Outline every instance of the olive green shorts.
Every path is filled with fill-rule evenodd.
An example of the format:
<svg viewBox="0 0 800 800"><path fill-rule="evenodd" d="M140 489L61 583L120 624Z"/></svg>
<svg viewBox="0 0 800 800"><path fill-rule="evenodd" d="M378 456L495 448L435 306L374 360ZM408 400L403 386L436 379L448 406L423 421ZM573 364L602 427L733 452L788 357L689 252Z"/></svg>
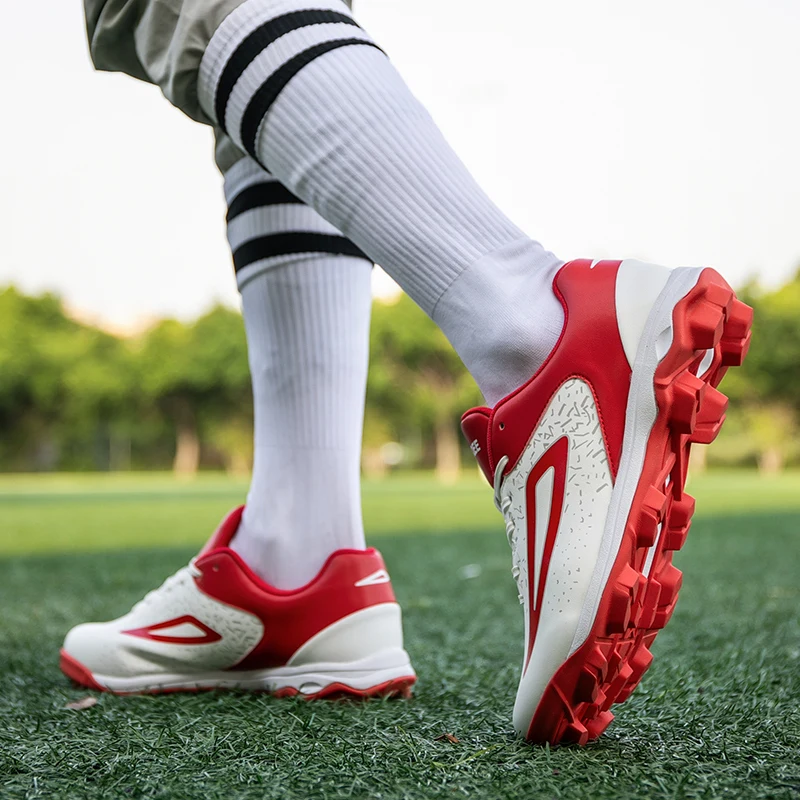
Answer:
<svg viewBox="0 0 800 800"><path fill-rule="evenodd" d="M193 119L207 124L214 125L200 107L197 86L200 63L208 43L221 22L246 0L84 0L89 46L92 60L97 70L122 72L141 80L158 85L170 102ZM216 161L223 173L245 155L224 132L216 128ZM352 0L344 0L350 6Z"/></svg>

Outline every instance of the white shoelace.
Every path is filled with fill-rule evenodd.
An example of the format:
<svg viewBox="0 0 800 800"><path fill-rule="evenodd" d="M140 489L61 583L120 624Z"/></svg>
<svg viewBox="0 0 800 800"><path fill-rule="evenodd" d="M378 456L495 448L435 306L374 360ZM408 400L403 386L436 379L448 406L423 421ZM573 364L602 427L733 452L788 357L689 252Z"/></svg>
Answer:
<svg viewBox="0 0 800 800"><path fill-rule="evenodd" d="M183 584L189 579L199 578L203 572L195 565L195 559L192 559L188 565L169 577L157 588L146 594L142 600L134 606L134 610L142 606L151 604L156 597L169 592Z"/></svg>
<svg viewBox="0 0 800 800"><path fill-rule="evenodd" d="M513 498L508 494L503 495L501 491L504 470L509 461L508 456L502 456L497 464L494 473L494 499L496 507L503 515L505 523L507 539L512 551L512 575L517 585L519 603L523 604L524 600L519 581L521 570L518 561L516 541L516 527L513 517L510 513Z"/></svg>

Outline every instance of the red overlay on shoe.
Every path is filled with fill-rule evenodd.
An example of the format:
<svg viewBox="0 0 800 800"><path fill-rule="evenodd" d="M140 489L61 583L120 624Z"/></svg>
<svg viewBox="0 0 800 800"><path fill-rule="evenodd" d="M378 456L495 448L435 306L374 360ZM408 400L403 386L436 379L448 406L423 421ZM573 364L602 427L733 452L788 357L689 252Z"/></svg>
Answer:
<svg viewBox="0 0 800 800"><path fill-rule="evenodd" d="M91 672L79 662L73 658L62 649L60 653L60 667L61 671L76 683L82 686L99 691L105 691L104 687L96 682Z"/></svg>
<svg viewBox="0 0 800 800"><path fill-rule="evenodd" d="M264 635L254 650L232 669L249 670L283 666L300 647L318 632L346 616L374 605L396 602L391 583L386 581L365 580L386 569L379 552L372 548L365 550L341 550L331 555L316 577L309 584L296 590L285 591L269 586L253 573L236 553L228 547L238 527L243 508L232 511L194 562L202 574L195 580L199 589L218 601L258 616L264 625Z"/></svg>
<svg viewBox="0 0 800 800"><path fill-rule="evenodd" d="M528 566L537 565L538 536L544 536L541 563L538 570L538 587L533 573L529 574L528 586L529 596L530 631L525 665L526 669L532 652L538 625L549 565L562 513L569 447L569 439L564 435L554 443L542 456L533 468L527 479L526 496L529 519L533 521L537 520L536 486L547 471L552 468L554 472L549 521L546 530L534 530L534 535L528 535Z"/></svg>
<svg viewBox="0 0 800 800"><path fill-rule="evenodd" d="M489 462L488 437L488 430L492 412L486 408L476 408L464 414L461 423L462 430L480 467L490 484L493 482L492 469Z"/></svg>
<svg viewBox="0 0 800 800"><path fill-rule="evenodd" d="M221 640L221 635L193 616L189 615L184 616L142 628L121 631L121 633L163 643L197 645L214 643ZM190 636L170 635L157 632L176 628L182 625L188 625L200 631L203 635Z"/></svg>
<svg viewBox="0 0 800 800"><path fill-rule="evenodd" d="M468 411L462 419L462 429L469 441L481 433L477 418L489 415L485 439L478 439L478 446L487 451L481 466L491 484L496 463L495 452L509 457L506 473L513 468L524 450L537 423L557 391L567 380L577 377L587 382L594 395L608 453L612 476L617 474L624 432L627 393L631 372L618 331L615 314L609 314L607 310L615 308L616 277L620 261L601 261L591 268L592 262L587 259L567 263L557 274L554 281L554 290L564 306L565 322L560 340L538 372L524 385L497 404L494 409L479 408Z"/></svg>

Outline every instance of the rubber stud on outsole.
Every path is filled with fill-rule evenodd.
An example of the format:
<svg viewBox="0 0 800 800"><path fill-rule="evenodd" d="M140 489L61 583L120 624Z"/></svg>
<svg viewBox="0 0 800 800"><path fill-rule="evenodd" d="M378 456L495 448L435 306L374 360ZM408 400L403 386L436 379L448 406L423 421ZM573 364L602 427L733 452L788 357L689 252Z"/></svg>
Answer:
<svg viewBox="0 0 800 800"><path fill-rule="evenodd" d="M729 286L716 283L712 283L705 286L704 296L706 300L721 308L727 314L735 299L733 291Z"/></svg>
<svg viewBox="0 0 800 800"><path fill-rule="evenodd" d="M682 582L682 572L669 563L659 575L659 582L661 586L659 601L659 606L654 617L651 628L662 629L672 616Z"/></svg>
<svg viewBox="0 0 800 800"><path fill-rule="evenodd" d="M649 629L653 627L653 621L658 610L661 591L661 584L652 577L648 583L642 609L639 620L639 626L644 629Z"/></svg>
<svg viewBox="0 0 800 800"><path fill-rule="evenodd" d="M577 680L575 692L575 702L598 703L598 694L600 685L605 681L608 669L608 663L599 647L595 647L586 659L586 662Z"/></svg>
<svg viewBox="0 0 800 800"><path fill-rule="evenodd" d="M696 422L691 437L692 443L709 444L715 440L725 420L725 414L728 404L728 398L721 392L712 386L707 386L696 418Z"/></svg>
<svg viewBox="0 0 800 800"><path fill-rule="evenodd" d="M722 338L725 320L724 315L724 309L707 298L700 301L693 310L689 323L689 329L692 343L696 349L712 349L719 343Z"/></svg>
<svg viewBox="0 0 800 800"><path fill-rule="evenodd" d="M670 423L672 428L680 434L692 434L696 426L698 413L706 388L707 384L686 369L673 383L672 402L670 409Z"/></svg>
<svg viewBox="0 0 800 800"><path fill-rule="evenodd" d="M628 682L631 678L633 674L632 667L626 663L621 666L619 671L611 683L607 692L609 698L616 702L619 695Z"/></svg>
<svg viewBox="0 0 800 800"><path fill-rule="evenodd" d="M610 711L603 711L588 723L587 728L590 739L594 739L601 735L608 727L615 717Z"/></svg>
<svg viewBox="0 0 800 800"><path fill-rule="evenodd" d="M726 340L733 339L743 339L749 335L753 319L753 309L738 299L734 299L729 311L723 338Z"/></svg>
<svg viewBox="0 0 800 800"><path fill-rule="evenodd" d="M652 654L646 645L643 642L637 649L635 654L631 661L634 670L634 674L637 680L641 678L650 666L652 662L653 658Z"/></svg>
<svg viewBox="0 0 800 800"><path fill-rule="evenodd" d="M588 740L589 736L589 732L583 724L577 721L574 721L567 724L562 733L560 738L562 742L576 744L583 746Z"/></svg>
<svg viewBox="0 0 800 800"><path fill-rule="evenodd" d="M661 586L661 592L660 605L664 605L673 601L677 594L682 584L682 572L672 564L668 564L659 574L658 579Z"/></svg>
<svg viewBox="0 0 800 800"><path fill-rule="evenodd" d="M667 500L666 495L655 486L650 486L644 498L636 532L636 547L651 547L655 542L663 517L663 513Z"/></svg>
<svg viewBox="0 0 800 800"><path fill-rule="evenodd" d="M630 682L632 686L638 685L641 679L651 665L653 660L653 656L649 649L642 643L637 649L629 662L632 669L633 674Z"/></svg>
<svg viewBox="0 0 800 800"><path fill-rule="evenodd" d="M675 500L671 506L668 523L665 530L663 547L664 551L676 551L682 548L686 540L691 524L691 520L695 507L695 499L691 496L685 493L680 500Z"/></svg>
<svg viewBox="0 0 800 800"><path fill-rule="evenodd" d="M721 344L722 363L724 367L741 365L749 349L751 338L751 328L754 310L739 300L734 300L729 311Z"/></svg>
<svg viewBox="0 0 800 800"><path fill-rule="evenodd" d="M607 621L607 634L623 633L627 628L631 620L632 608L637 592L644 581L643 576L630 565L626 565L617 580L609 606Z"/></svg>
<svg viewBox="0 0 800 800"><path fill-rule="evenodd" d="M628 699L628 698L638 685L646 671L648 670L653 660L653 656L642 643L636 650L629 660L628 664L630 671L627 681L616 697L615 702L620 703Z"/></svg>

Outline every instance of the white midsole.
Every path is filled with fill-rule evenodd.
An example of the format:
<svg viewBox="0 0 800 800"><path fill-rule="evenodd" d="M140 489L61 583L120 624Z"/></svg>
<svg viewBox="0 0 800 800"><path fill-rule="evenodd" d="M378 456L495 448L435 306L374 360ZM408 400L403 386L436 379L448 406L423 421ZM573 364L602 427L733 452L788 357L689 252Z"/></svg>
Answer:
<svg viewBox="0 0 800 800"><path fill-rule="evenodd" d="M129 677L117 677L93 673L92 677L98 684L111 691L126 693L183 689L221 688L276 692L290 687L304 694L313 694L333 684L342 684L355 690L364 691L389 681L416 676L405 649L393 648L381 651L367 658L347 663L319 663L293 667L281 667L237 672L232 670L189 673L159 673Z"/></svg>
<svg viewBox="0 0 800 800"><path fill-rule="evenodd" d="M637 351L632 371L620 465L610 503L599 554L569 652L570 657L583 645L594 625L602 597L612 568L619 552L634 497L642 475L647 447L658 413L654 385L655 371L672 343L672 315L676 305L696 284L703 270L699 268L680 268L672 271L664 288L659 295L647 320ZM664 331L669 331L668 345L665 349Z"/></svg>

